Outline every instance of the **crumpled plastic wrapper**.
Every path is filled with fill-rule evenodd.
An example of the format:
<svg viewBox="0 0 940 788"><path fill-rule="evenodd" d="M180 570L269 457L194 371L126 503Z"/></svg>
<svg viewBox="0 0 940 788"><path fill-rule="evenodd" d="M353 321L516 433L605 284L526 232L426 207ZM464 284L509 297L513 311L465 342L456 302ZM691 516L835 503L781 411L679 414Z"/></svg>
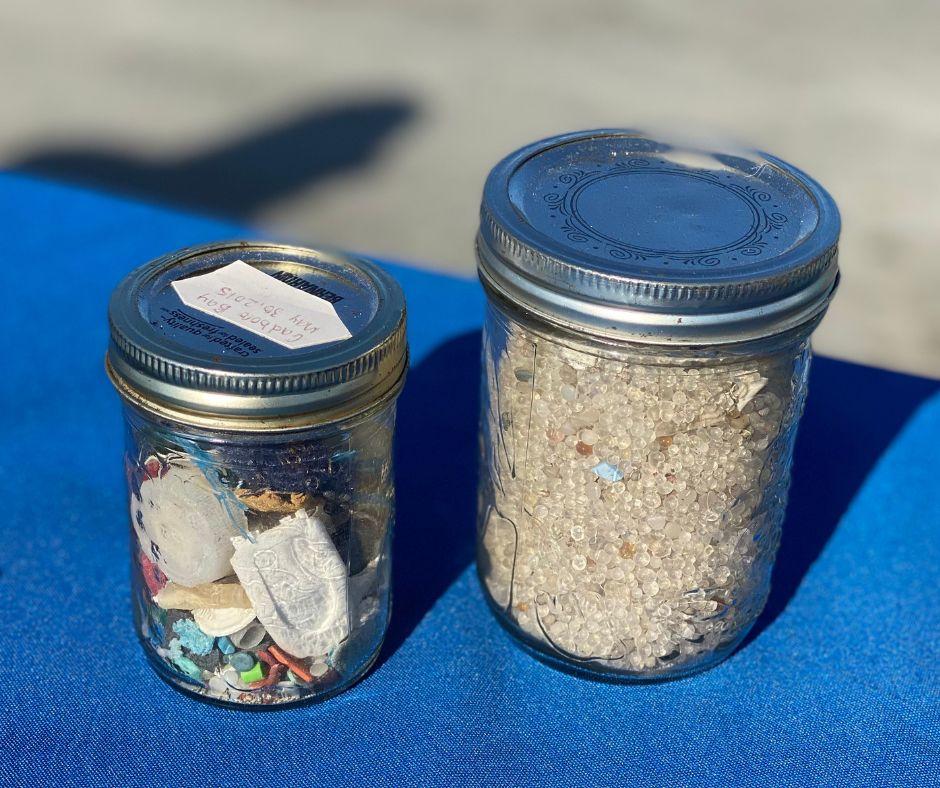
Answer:
<svg viewBox="0 0 940 788"><path fill-rule="evenodd" d="M298 658L327 654L349 635L346 566L332 543L323 520L302 511L281 519L278 525L255 536L253 542L241 537L232 538L234 553L231 564L250 599L257 616L277 645Z"/></svg>

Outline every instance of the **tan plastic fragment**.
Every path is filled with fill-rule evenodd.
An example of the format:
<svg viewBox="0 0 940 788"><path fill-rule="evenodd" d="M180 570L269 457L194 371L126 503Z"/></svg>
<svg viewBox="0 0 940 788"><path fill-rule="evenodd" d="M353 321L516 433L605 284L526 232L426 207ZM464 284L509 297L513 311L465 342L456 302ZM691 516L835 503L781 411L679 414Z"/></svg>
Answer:
<svg viewBox="0 0 940 788"><path fill-rule="evenodd" d="M192 587L182 586L171 581L156 595L155 600L160 607L166 609L181 609L185 610L231 608L251 608L251 602L240 583L207 583Z"/></svg>

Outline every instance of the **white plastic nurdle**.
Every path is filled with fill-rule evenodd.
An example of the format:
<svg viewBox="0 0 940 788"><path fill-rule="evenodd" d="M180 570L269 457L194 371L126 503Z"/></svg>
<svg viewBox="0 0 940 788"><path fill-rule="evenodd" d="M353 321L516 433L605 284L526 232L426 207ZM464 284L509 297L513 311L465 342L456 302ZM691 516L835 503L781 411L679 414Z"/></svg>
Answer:
<svg viewBox="0 0 940 788"><path fill-rule="evenodd" d="M732 640L755 619L765 600L783 512L789 452L781 450L795 421L794 404L802 399L804 356L801 347L786 355L706 367L629 363L573 350L512 327L504 351L487 360L488 398L489 496L482 539L484 584L497 605L526 633L561 655L625 671L648 672L675 668Z"/></svg>

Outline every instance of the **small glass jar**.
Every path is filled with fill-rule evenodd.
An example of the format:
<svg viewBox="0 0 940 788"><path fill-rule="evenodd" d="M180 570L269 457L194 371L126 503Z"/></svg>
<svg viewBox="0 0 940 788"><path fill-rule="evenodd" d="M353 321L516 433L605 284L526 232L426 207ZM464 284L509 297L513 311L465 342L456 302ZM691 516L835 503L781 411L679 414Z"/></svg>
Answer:
<svg viewBox="0 0 940 788"><path fill-rule="evenodd" d="M479 273L489 299L483 340L482 454L478 522L478 570L486 596L499 621L539 658L588 676L640 682L678 677L713 666L738 646L765 605L783 520L797 424L804 404L812 331L821 319L838 284L837 247L840 223L836 205L815 181L778 159L752 152L694 149L631 131L607 130L567 135L534 144L507 157L491 172L485 188L477 246Z"/></svg>
<svg viewBox="0 0 940 788"><path fill-rule="evenodd" d="M392 450L396 400L407 369L404 297L398 284L370 262L340 254L265 244L232 242L180 251L136 269L117 287L110 304L111 339L106 368L124 403L126 430L125 468L129 487L133 605L139 638L156 672L170 684L206 699L240 706L280 704L325 698L348 687L365 673L378 654L387 627L390 605L389 556L394 510Z"/></svg>

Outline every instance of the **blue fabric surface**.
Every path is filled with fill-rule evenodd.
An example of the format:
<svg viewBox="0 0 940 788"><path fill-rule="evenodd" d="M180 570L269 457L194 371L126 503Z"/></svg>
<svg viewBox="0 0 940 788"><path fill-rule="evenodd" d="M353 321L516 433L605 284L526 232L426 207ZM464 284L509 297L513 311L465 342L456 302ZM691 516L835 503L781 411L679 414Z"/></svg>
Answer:
<svg viewBox="0 0 940 788"><path fill-rule="evenodd" d="M0 383L3 515L0 545L0 781L5 784L190 785L752 785L937 784L940 765L940 521L940 399L932 382L818 358L798 444L792 499L769 607L745 645L725 664L701 676L655 686L621 686L589 682L556 672L522 653L488 614L472 567L479 335L482 298L476 283L392 266L408 295L413 371L401 401L398 458L399 521L395 549L395 606L391 631L377 669L352 690L323 704L267 713L234 712L194 701L165 686L148 667L133 634L129 604L127 530L119 405L103 373L107 296L128 269L179 246L247 234L227 224L16 176L1 176L4 370Z"/></svg>

